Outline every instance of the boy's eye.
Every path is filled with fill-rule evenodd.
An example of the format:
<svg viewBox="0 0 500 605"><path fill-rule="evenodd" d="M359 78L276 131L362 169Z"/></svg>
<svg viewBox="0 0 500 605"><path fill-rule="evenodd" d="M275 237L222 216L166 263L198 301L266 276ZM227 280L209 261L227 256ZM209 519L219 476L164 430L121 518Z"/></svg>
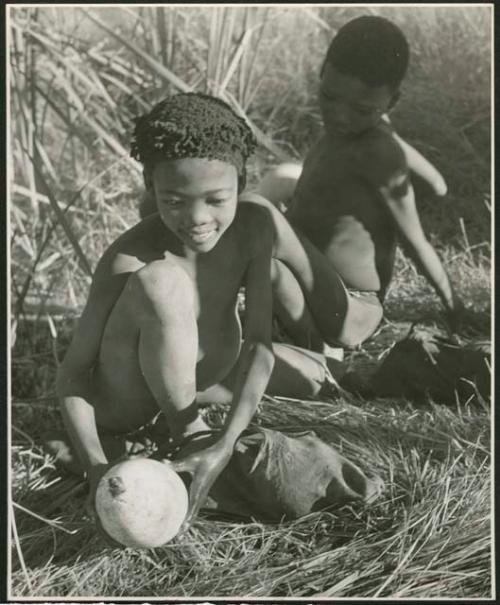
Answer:
<svg viewBox="0 0 500 605"><path fill-rule="evenodd" d="M179 199L173 198L165 198L161 200L163 204L164 204L171 207L176 207L181 205L182 203L183 202Z"/></svg>
<svg viewBox="0 0 500 605"><path fill-rule="evenodd" d="M218 206L224 204L227 200L224 198L211 198L207 200L207 202L208 204Z"/></svg>

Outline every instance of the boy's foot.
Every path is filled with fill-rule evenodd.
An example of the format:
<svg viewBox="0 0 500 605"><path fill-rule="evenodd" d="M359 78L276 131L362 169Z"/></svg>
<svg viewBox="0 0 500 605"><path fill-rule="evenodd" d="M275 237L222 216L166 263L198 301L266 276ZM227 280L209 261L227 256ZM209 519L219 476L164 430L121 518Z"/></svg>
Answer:
<svg viewBox="0 0 500 605"><path fill-rule="evenodd" d="M355 370L350 370L345 373L340 382L340 386L346 391L352 394L365 398L370 397L374 395L371 385L371 377Z"/></svg>
<svg viewBox="0 0 500 605"><path fill-rule="evenodd" d="M53 456L56 467L63 469L72 474L83 476L84 474L84 470L71 446L68 441L62 433L54 433L46 438L42 443L44 451Z"/></svg>
<svg viewBox="0 0 500 605"><path fill-rule="evenodd" d="M80 462L76 453L72 445L64 431L60 431L55 430L46 434L42 441L42 446L45 452L54 457L54 463L56 467L67 472L80 476L85 475L85 470ZM113 436L101 436L101 443L110 461L117 461L124 454L131 456L138 455L137 447L144 448L144 444L127 440L119 441Z"/></svg>
<svg viewBox="0 0 500 605"><path fill-rule="evenodd" d="M323 348L322 352L325 357L329 358L334 359L340 362L344 361L344 349L339 347L332 347L323 342Z"/></svg>
<svg viewBox="0 0 500 605"><path fill-rule="evenodd" d="M374 476L370 477L367 477L366 490L364 499L366 503L371 503L377 499L383 493L385 486L384 482L382 478L378 476Z"/></svg>

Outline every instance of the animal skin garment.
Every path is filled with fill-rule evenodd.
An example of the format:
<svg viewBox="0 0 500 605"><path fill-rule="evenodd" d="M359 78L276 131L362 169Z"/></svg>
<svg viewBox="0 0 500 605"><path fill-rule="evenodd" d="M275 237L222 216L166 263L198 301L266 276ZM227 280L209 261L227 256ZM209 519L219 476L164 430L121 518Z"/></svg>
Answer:
<svg viewBox="0 0 500 605"><path fill-rule="evenodd" d="M313 512L332 507L337 508L351 501L373 501L382 491L382 480L378 477L369 478L355 465L330 446L321 441L313 432L286 433L258 427L247 431L238 440L231 460L210 491L210 497L206 507L222 512L269 522L276 522L282 519L295 519ZM194 437L176 456L181 457L207 447L217 436L213 434Z"/></svg>

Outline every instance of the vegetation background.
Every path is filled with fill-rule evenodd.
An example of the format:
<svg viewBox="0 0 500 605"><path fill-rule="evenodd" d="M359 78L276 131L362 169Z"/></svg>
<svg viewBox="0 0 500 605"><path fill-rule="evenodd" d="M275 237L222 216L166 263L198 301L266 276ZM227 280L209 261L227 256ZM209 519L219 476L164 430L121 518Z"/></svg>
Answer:
<svg viewBox="0 0 500 605"><path fill-rule="evenodd" d="M255 185L269 166L285 159L301 159L321 129L317 100L318 76L326 48L338 27L355 16L368 13L384 15L402 27L411 44L411 66L393 120L398 132L434 162L448 182L449 195L439 200L421 183L415 183L424 226L470 310L464 338L490 338L491 298L491 52L492 6L316 6L223 7L48 6L8 8L11 304L11 597L19 597L248 597L483 597L491 595L490 403L457 400L454 408L431 400L419 403L393 399L367 401L347 395L332 402L265 399L255 421L272 428L309 428L364 468L382 475L388 488L378 504L313 514L296 522L274 526L201 516L186 537L154 551L111 550L98 538L84 514L85 483L59 471L40 445L48 431L62 426L54 391L55 370L67 346L98 258L115 237L138 220L138 206L143 190L141 169L127 154L133 118L168 93L185 90L209 91L228 100L252 125L260 141L259 152L250 167L250 186ZM387 317L374 340L347 354L347 362L374 364L414 322L442 326L441 308L431 289L403 254L398 255L396 276L387 300ZM219 423L225 410L211 406L204 412L210 422Z"/></svg>

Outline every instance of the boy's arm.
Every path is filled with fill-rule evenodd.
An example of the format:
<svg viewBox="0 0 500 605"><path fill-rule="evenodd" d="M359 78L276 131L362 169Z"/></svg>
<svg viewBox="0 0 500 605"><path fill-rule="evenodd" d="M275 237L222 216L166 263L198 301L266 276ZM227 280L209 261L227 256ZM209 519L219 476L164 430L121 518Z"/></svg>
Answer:
<svg viewBox="0 0 500 605"><path fill-rule="evenodd" d="M189 471L194 475L190 490L190 509L183 526L189 524L205 501L212 485L230 460L237 439L248 426L264 393L270 378L274 363L271 340L272 318L272 297L270 271L273 236L270 224L265 225L260 234L259 250L250 263L247 271L245 284L246 288L244 340L238 360L232 403L219 438L214 445L183 460L171 463L177 472Z"/></svg>
<svg viewBox="0 0 500 605"><path fill-rule="evenodd" d="M447 194L447 186L445 180L437 169L416 149L402 138L391 127L391 134L403 150L409 168L428 183L433 189L436 195L443 196ZM390 125L390 120L388 116L384 114L383 118L386 123Z"/></svg>
<svg viewBox="0 0 500 605"><path fill-rule="evenodd" d="M399 234L406 250L434 288L444 304L450 323L454 328L455 314L459 312L462 305L455 293L450 280L434 248L427 239L422 228L415 202L414 191L405 172L394 176L387 184L380 187L383 199L398 229Z"/></svg>
<svg viewBox="0 0 500 605"><path fill-rule="evenodd" d="M427 182L438 196L444 196L447 192L447 186L445 180L436 168L418 151L412 146L401 138L397 133L393 131L392 135L402 148L405 154L406 160L410 169Z"/></svg>
<svg viewBox="0 0 500 605"><path fill-rule="evenodd" d="M109 257L105 255L99 264L94 275L88 299L69 348L59 369L57 379L57 389L62 415L71 440L86 471L91 474L108 463L98 436L94 410L91 402L92 396L91 373L96 359L107 318L127 279L127 274L112 275Z"/></svg>
<svg viewBox="0 0 500 605"><path fill-rule="evenodd" d="M258 251L248 267L245 283L245 308L244 339L238 362L233 394L233 402L224 426L221 439L232 448L242 431L246 429L255 412L268 384L274 364L274 357L272 349L272 305L271 262L273 242L273 231L270 220L265 212L259 212L262 225L259 235Z"/></svg>

